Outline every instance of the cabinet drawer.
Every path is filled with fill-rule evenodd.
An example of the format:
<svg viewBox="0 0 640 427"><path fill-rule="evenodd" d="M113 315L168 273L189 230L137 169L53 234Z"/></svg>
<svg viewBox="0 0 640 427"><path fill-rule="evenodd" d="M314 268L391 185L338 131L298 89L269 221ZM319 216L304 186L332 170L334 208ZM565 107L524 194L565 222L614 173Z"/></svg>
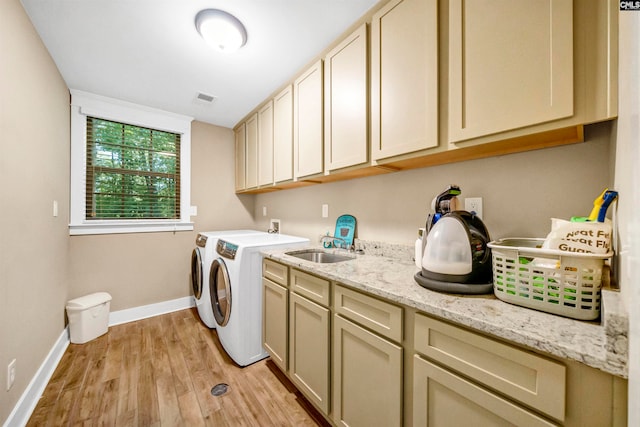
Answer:
<svg viewBox="0 0 640 427"><path fill-rule="evenodd" d="M263 261L263 276L277 283L286 287L288 286L288 267L285 265L276 262L266 258Z"/></svg>
<svg viewBox="0 0 640 427"><path fill-rule="evenodd" d="M291 272L291 290L305 297L326 307L328 307L330 303L330 285L329 281L303 272L298 270L292 269Z"/></svg>
<svg viewBox="0 0 640 427"><path fill-rule="evenodd" d="M334 308L335 312L360 324L380 334L397 342L402 342L402 308L379 300L336 284L335 289Z"/></svg>
<svg viewBox="0 0 640 427"><path fill-rule="evenodd" d="M529 411L467 380L423 359L415 354L414 359L413 409L413 425L434 427L445 426L513 425L520 426L552 426L556 425Z"/></svg>
<svg viewBox="0 0 640 427"><path fill-rule="evenodd" d="M561 421L565 418L566 367L559 363L466 330L431 318L420 314L416 314L415 323L415 350L505 395Z"/></svg>

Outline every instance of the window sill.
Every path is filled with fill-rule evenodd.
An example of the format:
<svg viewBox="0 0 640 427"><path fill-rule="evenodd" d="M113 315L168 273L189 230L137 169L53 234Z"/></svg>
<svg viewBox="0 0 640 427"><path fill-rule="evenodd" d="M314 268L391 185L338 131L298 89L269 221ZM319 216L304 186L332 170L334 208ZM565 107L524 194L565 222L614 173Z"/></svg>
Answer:
<svg viewBox="0 0 640 427"><path fill-rule="evenodd" d="M69 235L86 235L109 234L137 233L156 232L167 232L190 231L194 230L194 223L188 222L144 221L93 221L85 223L69 225Z"/></svg>

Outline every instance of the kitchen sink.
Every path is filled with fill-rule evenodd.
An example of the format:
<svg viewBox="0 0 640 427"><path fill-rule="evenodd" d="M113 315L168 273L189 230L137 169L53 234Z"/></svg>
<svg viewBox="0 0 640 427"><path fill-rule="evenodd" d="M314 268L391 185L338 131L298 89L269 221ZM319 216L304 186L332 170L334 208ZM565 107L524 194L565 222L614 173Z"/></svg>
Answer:
<svg viewBox="0 0 640 427"><path fill-rule="evenodd" d="M302 250L287 252L284 254L291 256L310 261L318 263L333 263L351 260L356 258L352 255L342 254L331 252L325 251L321 249L308 249L306 250Z"/></svg>

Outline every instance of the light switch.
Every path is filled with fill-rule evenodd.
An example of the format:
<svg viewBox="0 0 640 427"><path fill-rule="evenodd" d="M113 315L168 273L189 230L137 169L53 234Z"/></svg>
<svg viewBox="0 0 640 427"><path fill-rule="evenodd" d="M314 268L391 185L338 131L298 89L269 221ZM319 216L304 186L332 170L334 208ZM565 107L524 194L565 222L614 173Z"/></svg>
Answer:
<svg viewBox="0 0 640 427"><path fill-rule="evenodd" d="M58 217L58 204L57 200L54 200L53 203L53 217Z"/></svg>
<svg viewBox="0 0 640 427"><path fill-rule="evenodd" d="M190 206L190 216L197 216L197 212L198 210L197 206Z"/></svg>
<svg viewBox="0 0 640 427"><path fill-rule="evenodd" d="M322 218L328 218L329 214L329 205L327 204L323 204L322 207Z"/></svg>
<svg viewBox="0 0 640 427"><path fill-rule="evenodd" d="M264 206L262 208L262 214L263 216L267 216L267 208L268 207Z"/></svg>

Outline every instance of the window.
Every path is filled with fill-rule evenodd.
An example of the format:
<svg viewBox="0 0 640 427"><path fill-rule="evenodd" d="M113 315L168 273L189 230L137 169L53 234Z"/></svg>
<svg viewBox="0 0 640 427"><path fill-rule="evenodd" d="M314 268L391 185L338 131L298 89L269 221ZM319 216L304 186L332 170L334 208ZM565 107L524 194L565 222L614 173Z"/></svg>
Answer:
<svg viewBox="0 0 640 427"><path fill-rule="evenodd" d="M180 193L179 189L180 177L179 151L180 147L180 135L91 117L87 117L86 202L86 219L147 219L151 218L178 219L180 215Z"/></svg>
<svg viewBox="0 0 640 427"><path fill-rule="evenodd" d="M158 231L170 231L193 230L193 224L189 222L190 128L190 118L72 90L72 149L70 234L95 234Z"/></svg>

